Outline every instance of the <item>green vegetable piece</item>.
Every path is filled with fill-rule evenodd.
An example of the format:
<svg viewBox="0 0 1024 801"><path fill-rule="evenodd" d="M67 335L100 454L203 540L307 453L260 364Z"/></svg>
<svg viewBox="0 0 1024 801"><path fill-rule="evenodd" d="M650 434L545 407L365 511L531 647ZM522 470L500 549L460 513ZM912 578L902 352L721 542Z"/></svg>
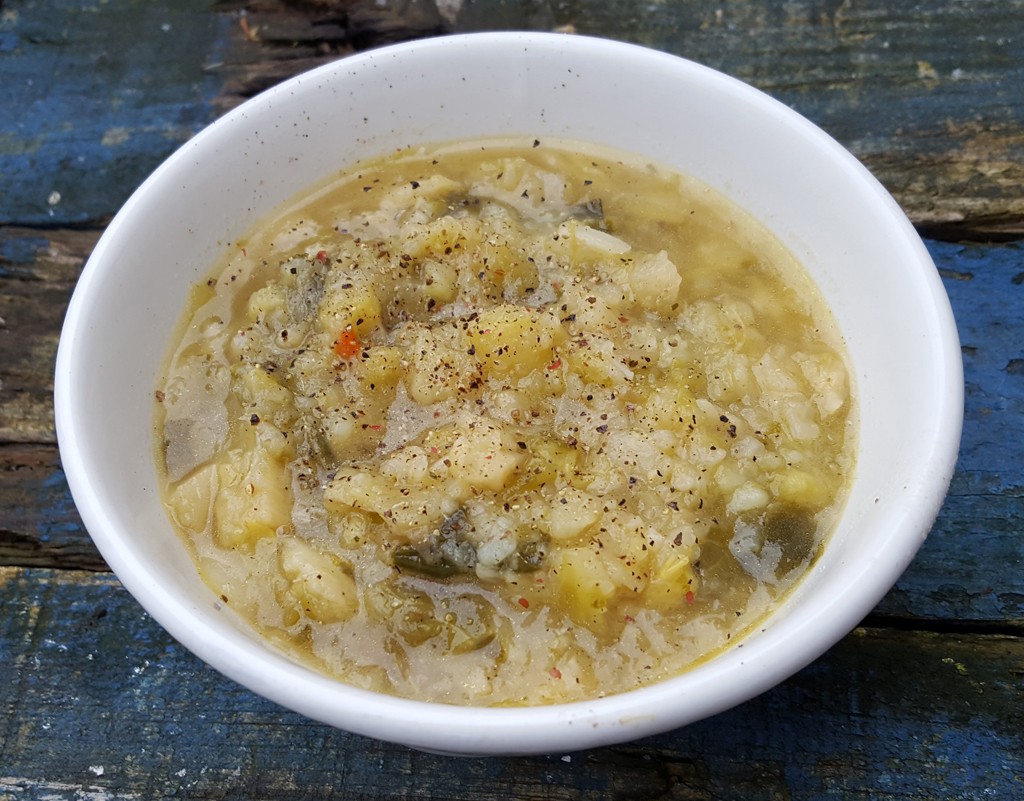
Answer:
<svg viewBox="0 0 1024 801"><path fill-rule="evenodd" d="M475 594L465 594L457 597L448 604L449 610L445 616L447 625L448 647L449 652L455 654L469 653L484 647L496 638L496 630L494 619L495 614L493 606L483 597Z"/></svg>
<svg viewBox="0 0 1024 801"><path fill-rule="evenodd" d="M534 538L521 540L516 552L510 558L509 567L516 572L523 573L536 571L543 565L547 552L547 542L542 539Z"/></svg>
<svg viewBox="0 0 1024 801"><path fill-rule="evenodd" d="M781 549L779 569L781 573L785 573L812 560L821 544L817 541L817 524L810 512L798 506L787 504L774 504L765 513L762 525L763 529L763 542L775 542Z"/></svg>
<svg viewBox="0 0 1024 801"><path fill-rule="evenodd" d="M438 635L444 630L444 624L437 618L433 601L427 593L393 581L387 581L376 585L368 590L366 598L367 610L371 617L385 623L388 629L411 646L418 646Z"/></svg>
<svg viewBox="0 0 1024 801"><path fill-rule="evenodd" d="M477 561L476 548L465 537L470 525L463 510L459 509L443 521L439 529L420 545L405 545L397 547L393 554L393 562L398 569L403 568L433 578L442 578L473 571Z"/></svg>

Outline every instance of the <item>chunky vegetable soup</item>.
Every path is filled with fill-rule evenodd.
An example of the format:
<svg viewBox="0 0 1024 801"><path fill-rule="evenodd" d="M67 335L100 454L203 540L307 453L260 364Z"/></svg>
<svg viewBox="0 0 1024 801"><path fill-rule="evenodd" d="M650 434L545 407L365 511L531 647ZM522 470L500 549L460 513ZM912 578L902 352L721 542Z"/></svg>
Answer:
<svg viewBox="0 0 1024 801"><path fill-rule="evenodd" d="M397 153L339 176L301 198L234 246L207 281L196 286L157 397L157 429L166 509L219 598L290 655L352 685L418 699L460 704L515 705L570 701L626 691L679 673L720 650L759 622L815 561L839 511L853 465L855 417L843 347L823 301L791 256L760 226L706 187L630 156L575 142L487 140Z"/></svg>

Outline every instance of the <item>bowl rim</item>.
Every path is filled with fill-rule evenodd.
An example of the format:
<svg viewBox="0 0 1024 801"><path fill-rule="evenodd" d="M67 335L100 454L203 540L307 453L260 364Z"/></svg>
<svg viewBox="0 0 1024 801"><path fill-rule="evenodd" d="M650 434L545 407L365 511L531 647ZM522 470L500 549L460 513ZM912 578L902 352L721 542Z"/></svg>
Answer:
<svg viewBox="0 0 1024 801"><path fill-rule="evenodd" d="M58 349L54 386L55 421L65 475L88 532L119 580L161 626L209 665L260 695L311 718L361 734L443 753L474 754L554 753L597 746L639 738L702 719L758 695L815 659L859 623L905 569L938 513L950 481L959 444L963 410L963 380L958 337L949 302L928 251L896 202L854 157L826 133L783 104L741 81L689 60L643 46L586 36L521 32L453 34L389 46L345 57L285 81L222 116L175 152L140 186L107 228L86 265L70 302ZM919 481L920 498L914 508L894 511L889 524L904 552L866 560L860 572L866 589L857 599L838 595L812 609L799 610L772 629L771 636L744 639L745 656L725 664L716 660L654 685L590 701L521 708L460 707L387 696L345 685L299 666L285 657L265 651L257 657L243 635L216 641L198 604L169 592L144 562L120 543L126 533L96 501L94 467L80 445L81 428L89 423L76 415L74 383L79 357L77 332L89 324L89 285L116 250L115 239L129 226L138 200L201 151L215 132L244 118L252 109L294 91L300 83L373 69L386 60L418 57L455 44L479 50L503 47L583 51L609 59L629 57L697 76L742 102L754 104L763 113L781 116L833 155L866 187L916 256L930 291L943 370L939 417L942 421ZM833 633L810 641L803 635L808 626L827 618ZM712 691L724 670L731 683L729 692ZM304 693L298 694L291 688L298 681Z"/></svg>

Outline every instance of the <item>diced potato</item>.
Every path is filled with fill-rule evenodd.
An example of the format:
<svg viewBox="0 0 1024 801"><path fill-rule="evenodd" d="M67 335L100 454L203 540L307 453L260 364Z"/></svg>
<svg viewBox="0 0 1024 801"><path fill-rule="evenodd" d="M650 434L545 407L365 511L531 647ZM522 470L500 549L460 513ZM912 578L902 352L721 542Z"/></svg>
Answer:
<svg viewBox="0 0 1024 801"><path fill-rule="evenodd" d="M752 369L759 387L763 393L774 395L803 395L801 381L796 377L797 367L791 357L783 348L773 347L759 359Z"/></svg>
<svg viewBox="0 0 1024 801"><path fill-rule="evenodd" d="M774 408L776 414L780 417L784 430L789 437L799 442L809 442L817 439L820 434L816 409L813 403L803 395L793 394L766 394L766 399Z"/></svg>
<svg viewBox="0 0 1024 801"><path fill-rule="evenodd" d="M456 510L461 497L457 487L453 487L452 493L432 489L428 490L402 491L399 498L389 507L384 516L385 521L392 530L408 533L416 529L427 530L438 525Z"/></svg>
<svg viewBox="0 0 1024 801"><path fill-rule="evenodd" d="M424 484L429 478L429 459L423 448L413 445L409 445L398 450L389 455L381 464L380 469L382 473L390 477L399 484L407 487Z"/></svg>
<svg viewBox="0 0 1024 801"><path fill-rule="evenodd" d="M696 576L688 553L678 553L672 552L654 572L647 587L644 598L646 603L656 608L663 609L675 608L693 599L697 586Z"/></svg>
<svg viewBox="0 0 1024 801"><path fill-rule="evenodd" d="M829 502L833 493L827 482L819 476L795 467L788 467L779 473L772 481L771 487L775 496L778 500L798 505L805 508L819 509Z"/></svg>
<svg viewBox="0 0 1024 801"><path fill-rule="evenodd" d="M800 353L793 354L793 360L798 364L803 375L813 389L815 403L821 418L826 419L840 409L845 404L849 394L846 368L838 355L829 351L811 355Z"/></svg>
<svg viewBox="0 0 1024 801"><path fill-rule="evenodd" d="M470 424L456 440L448 453L451 477L460 479L476 489L499 491L510 483L516 470L526 458L516 442L497 424L481 420Z"/></svg>
<svg viewBox="0 0 1024 801"><path fill-rule="evenodd" d="M568 240L577 251L590 252L586 255L610 256L617 256L631 251L631 245L620 238L575 220L569 220L557 228L560 238Z"/></svg>
<svg viewBox="0 0 1024 801"><path fill-rule="evenodd" d="M644 425L652 429L664 429L681 432L689 431L696 424L694 418L697 412L695 401L692 393L679 382L674 386L660 386L650 393L641 411L640 419Z"/></svg>
<svg viewBox="0 0 1024 801"><path fill-rule="evenodd" d="M555 348L567 337L557 317L547 312L532 311L515 305L502 304L483 311L465 333L477 358L483 366L487 375L520 377L536 369L543 369L553 361Z"/></svg>
<svg viewBox="0 0 1024 801"><path fill-rule="evenodd" d="M295 453L294 443L278 428L269 422L261 420L255 427L255 435L260 447L265 450L270 457L282 463L294 457Z"/></svg>
<svg viewBox="0 0 1024 801"><path fill-rule="evenodd" d="M747 466L729 459L719 462L713 472L715 486L723 498L731 498L735 492L741 492L741 498L737 503L737 508L745 505L742 501L741 487L747 482ZM702 442L710 442L702 438ZM736 514L742 509L738 508Z"/></svg>
<svg viewBox="0 0 1024 801"><path fill-rule="evenodd" d="M533 438L528 444L527 459L522 466L520 488L524 490L530 490L546 485L553 486L571 476L575 473L579 452L563 440L553 437Z"/></svg>
<svg viewBox="0 0 1024 801"><path fill-rule="evenodd" d="M418 528L428 528L436 524L455 511L459 502L465 495L457 485L412 490L399 487L390 476L380 473L373 473L352 467L340 468L325 489L324 502L330 514L342 515L353 509L372 513L380 517L390 529L405 533Z"/></svg>
<svg viewBox="0 0 1024 801"><path fill-rule="evenodd" d="M336 282L326 289L318 309L318 319L323 330L333 334L338 334L350 328L359 336L363 336L380 324L382 312L380 301L371 287L347 282Z"/></svg>
<svg viewBox="0 0 1024 801"><path fill-rule="evenodd" d="M445 423L429 429L423 435L421 446L430 459L435 460L447 453L461 433L464 427L453 423ZM447 475L448 470L446 465L432 461L431 466L431 475L436 476Z"/></svg>
<svg viewBox="0 0 1024 801"><path fill-rule="evenodd" d="M250 295L247 306L249 319L254 321L271 319L285 309L287 305L287 299L283 288L277 285L271 284L258 289Z"/></svg>
<svg viewBox="0 0 1024 801"><path fill-rule="evenodd" d="M561 300L567 314L574 316L576 328L580 330L597 331L613 331L621 326L622 307L625 305L626 291L617 285L610 283L599 288L588 282L580 285L565 287Z"/></svg>
<svg viewBox="0 0 1024 801"><path fill-rule="evenodd" d="M743 347L752 329L753 312L749 305L736 297L726 296L713 299L699 300L690 304L682 313L680 320L687 331L694 336L707 343L713 343L719 347Z"/></svg>
<svg viewBox="0 0 1024 801"><path fill-rule="evenodd" d="M588 493L573 487L565 487L559 491L548 515L547 524L547 533L556 541L567 542L577 538L588 530L599 520L603 513L602 505L599 499Z"/></svg>
<svg viewBox="0 0 1024 801"><path fill-rule="evenodd" d="M582 340L574 340L567 346L565 356L569 369L582 377L584 381L609 387L618 386L632 381L635 373L626 365L626 359L618 353L615 343L609 338L595 333Z"/></svg>
<svg viewBox="0 0 1024 801"><path fill-rule="evenodd" d="M637 304L645 309L663 314L671 312L676 306L682 281L680 273L665 251L654 254L644 254L635 260L626 274L629 287Z"/></svg>
<svg viewBox="0 0 1024 801"><path fill-rule="evenodd" d="M718 404L741 403L744 398L756 397L757 385L751 371L751 359L740 351L728 350L717 355L713 362L709 364L709 374L707 378L707 389L708 397Z"/></svg>
<svg viewBox="0 0 1024 801"><path fill-rule="evenodd" d="M402 361L402 350L396 347L388 346L369 347L365 352L366 356L359 361L359 377L364 386L364 390L374 391L396 385L400 381L403 372Z"/></svg>
<svg viewBox="0 0 1024 801"><path fill-rule="evenodd" d="M352 467L346 467L338 470L325 489L324 502L329 512L342 513L354 508L384 516L393 504L401 500L401 496L388 477Z"/></svg>
<svg viewBox="0 0 1024 801"><path fill-rule="evenodd" d="M238 377L238 386L247 411L254 411L260 417L269 419L281 414L288 418L293 415L292 393L260 366L243 367Z"/></svg>
<svg viewBox="0 0 1024 801"><path fill-rule="evenodd" d="M431 221L419 227L403 241L403 251L414 258L439 258L450 254L455 250L466 250L478 244L481 238L479 221L469 218L457 219L448 215Z"/></svg>
<svg viewBox="0 0 1024 801"><path fill-rule="evenodd" d="M429 261L423 265L423 292L425 296L441 303L450 303L456 299L458 292L458 279L459 275L456 266L449 262Z"/></svg>
<svg viewBox="0 0 1024 801"><path fill-rule="evenodd" d="M647 526L639 517L627 516L606 520L599 536L594 538L600 543L599 552L603 558L609 578L619 586L633 593L638 593L645 588L649 580L649 565L652 553L652 543L648 540Z"/></svg>
<svg viewBox="0 0 1024 801"><path fill-rule="evenodd" d="M765 488L756 482L747 481L735 489L726 507L727 515L737 515L767 506L770 501L771 497Z"/></svg>
<svg viewBox="0 0 1024 801"><path fill-rule="evenodd" d="M306 541L292 535L278 539L278 564L281 573L289 583L280 600L284 603L299 607L311 619L321 623L337 623L346 621L356 614L359 607L357 586L349 570L333 555L325 553Z"/></svg>
<svg viewBox="0 0 1024 801"><path fill-rule="evenodd" d="M321 423L324 438L331 453L336 459L342 459L355 450L362 431L360 423L348 415L344 414L332 414L325 416Z"/></svg>
<svg viewBox="0 0 1024 801"><path fill-rule="evenodd" d="M609 605L616 591L616 585L609 576L603 559L588 547L562 549L552 570L553 584L562 606L576 623L595 630L602 629Z"/></svg>
<svg viewBox="0 0 1024 801"><path fill-rule="evenodd" d="M471 357L464 351L455 348L428 329L421 329L415 333L406 351L408 367L405 377L405 385L411 399L423 406L450 400L465 386L472 382L477 369Z"/></svg>
<svg viewBox="0 0 1024 801"><path fill-rule="evenodd" d="M233 451L217 466L218 491L214 505L214 535L218 543L225 547L251 545L260 538L274 535L279 528L290 523L293 498L289 479L283 468L282 463L257 443L250 452Z"/></svg>
<svg viewBox="0 0 1024 801"><path fill-rule="evenodd" d="M211 462L197 469L176 485L168 496L169 511L177 525L195 534L199 534L206 531L212 512L212 499L216 496L217 486L217 463Z"/></svg>

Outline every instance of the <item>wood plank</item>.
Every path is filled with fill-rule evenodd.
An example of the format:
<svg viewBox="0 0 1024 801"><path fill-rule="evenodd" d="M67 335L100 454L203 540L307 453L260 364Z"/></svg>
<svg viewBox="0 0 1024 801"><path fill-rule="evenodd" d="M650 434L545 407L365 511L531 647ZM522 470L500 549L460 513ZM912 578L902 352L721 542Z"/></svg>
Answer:
<svg viewBox="0 0 1024 801"><path fill-rule="evenodd" d="M930 245L961 326L967 383L967 417L960 462L947 503L919 556L863 627L781 687L717 718L635 744L544 758L449 760L322 727L258 698L200 664L150 620L110 574L85 533L68 492L52 430L53 355L68 295L104 223L155 166L192 133L246 97L297 72L365 47L452 30L563 28L634 41L690 57L759 86L825 127L876 172L923 231L935 240L1020 239L1024 234L1024 0L930 0L900 5L880 0L638 4L617 0L539 3L532 0L240 0L109 0L93 5L71 0L0 2L0 110L0 157L0 563L0 799L104 799L178 797L231 799L380 798L987 799L1024 797L1024 466L1019 453L1024 439L1024 246Z"/></svg>
<svg viewBox="0 0 1024 801"><path fill-rule="evenodd" d="M719 6L689 2L640 5L619 0L587 0L558 4L488 0L308 2L297 0L254 0L243 18L236 3L210 14L210 0L152 3L141 0L117 0L84 10L73 0L56 3L24 2L0 19L0 68L8 78L0 89L0 107L24 109L0 120L0 167L12 192L0 212L0 221L37 225L83 224L108 219L140 181L172 150L225 109L284 78L357 49L442 32L504 28L549 29L570 27L581 33L628 40L689 57L760 87L823 126L872 168L922 229L939 239L1024 236L1024 86L1024 0L932 0L908 6L873 0L854 4L808 0L779 4L742 0Z"/></svg>
<svg viewBox="0 0 1024 801"><path fill-rule="evenodd" d="M98 232L70 230L46 231L0 226L0 442L55 442L52 402L54 364L61 325L74 285L85 261L99 237Z"/></svg>
<svg viewBox="0 0 1024 801"><path fill-rule="evenodd" d="M1021 333L1024 329L1024 248L1019 244L994 247L929 243L930 251L943 277L960 333L965 371L965 422L957 469L948 499L928 539L914 562L880 606L879 614L937 619L1024 623L1024 482L1024 460L1020 457L1024 434L1024 361Z"/></svg>
<svg viewBox="0 0 1024 801"><path fill-rule="evenodd" d="M5 6L0 17L0 108L10 113L0 114L0 172L4 177L4 197L0 205L0 223L45 226L96 223L110 218L138 185L171 152L213 119L214 113L209 101L218 88L217 78L206 69L208 60L217 58L218 39L230 21L209 12L210 0L179 0L155 3L148 0L112 0L94 5L73 0L26 0Z"/></svg>
<svg viewBox="0 0 1024 801"><path fill-rule="evenodd" d="M450 23L431 0L393 0L384 4L373 0L345 0L341 2L308 3L289 0L252 0L248 2L221 0L214 8L238 21L230 30L224 60L215 67L223 86L214 101L214 107L222 113L269 87L299 73L359 51L394 43L444 34L451 31Z"/></svg>
<svg viewBox="0 0 1024 801"><path fill-rule="evenodd" d="M988 0L967 5L949 0L930 0L910 8L878 0L853 4L810 0L778 4L742 0L719 6L690 2L640 5L622 0L584 0L562 4L487 0L439 2L441 24L430 3L398 4L420 13L403 31L389 30L379 3L350 2L348 17L294 0L264 0L252 4L246 29L252 35L235 39L229 50L235 63L215 104L223 110L278 81L356 49L441 32L520 29L572 31L634 42L690 58L757 86L816 122L855 153L896 197L917 225L929 235L941 239L980 238L1012 239L1024 235L1024 54L1017 44L1024 35L1024 0ZM357 18L377 12L365 25L374 34L359 38Z"/></svg>
<svg viewBox="0 0 1024 801"><path fill-rule="evenodd" d="M383 797L449 799L635 798L694 799L970 799L1019 797L1024 783L1024 639L999 636L953 636L860 629L791 680L739 708L703 722L640 742L580 753L510 760L443 758L385 744L318 725L256 697L202 665L158 628L110 576L66 571L0 569L0 668L7 679L0 687L0 798L93 798L356 799Z"/></svg>
<svg viewBox="0 0 1024 801"><path fill-rule="evenodd" d="M1015 244L987 247L933 243L928 244L940 270L957 318L963 345L967 391L965 428L958 467L948 500L918 558L876 610L879 619L958 622L963 625L1024 627L1024 536L1024 464L1018 455L1024 438L1024 379L1019 331L1024 330L1024 247ZM12 284L26 297L40 293L50 300L0 308L0 315L8 319L6 330L0 330L0 387L20 387L19 392L0 391L0 428L14 445L0 446L0 564L102 569L103 565L75 513L53 443L51 385L55 337L69 284L94 240L95 233L0 230L0 254L7 253L6 276L0 272L0 299L13 296ZM26 396L31 399L30 413L24 413Z"/></svg>
<svg viewBox="0 0 1024 801"><path fill-rule="evenodd" d="M0 447L0 565L55 567L104 571L108 569L85 530L72 500L55 446L14 444Z"/></svg>
<svg viewBox="0 0 1024 801"><path fill-rule="evenodd" d="M612 0L583 0L560 4L477 0L459 5L455 27L460 30L572 27L576 32L631 41L687 57L757 86L816 122L856 154L895 196L915 223L937 238L991 237L1016 238L1024 234L1024 37L1024 0L980 0L968 3L945 0L927 0L910 4L876 0L856 2L804 0L783 3L743 0L717 4L690 2L636 4Z"/></svg>

